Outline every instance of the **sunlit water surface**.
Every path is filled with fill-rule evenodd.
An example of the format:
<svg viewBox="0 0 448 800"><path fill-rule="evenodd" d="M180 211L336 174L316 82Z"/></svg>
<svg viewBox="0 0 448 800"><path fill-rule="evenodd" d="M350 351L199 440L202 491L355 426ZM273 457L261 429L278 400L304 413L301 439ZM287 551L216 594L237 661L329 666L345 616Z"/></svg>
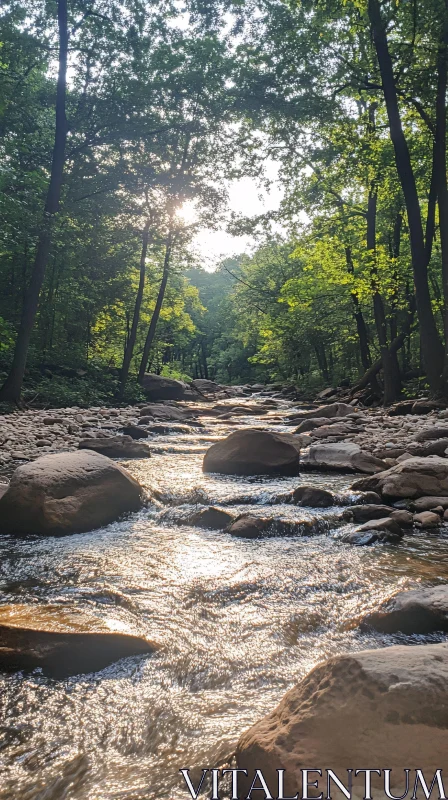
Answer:
<svg viewBox="0 0 448 800"><path fill-rule="evenodd" d="M448 579L448 537L443 532L407 536L399 546L350 547L337 541L342 507L321 511L273 504L273 499L304 480L342 492L351 484L354 476L314 475L301 478L250 479L202 475L202 455L211 440L231 429L215 429L198 434L156 437L153 458L126 465L158 499L143 511L97 532L62 538L1 539L1 602L48 602L75 605L105 619L117 629L146 635L162 645L157 655L125 659L98 673L55 682L38 674L1 676L0 797L4 800L138 800L187 797L178 772L181 767L219 766L232 754L239 734L275 706L284 693L317 662L340 652L420 641L424 638L360 634L356 621L397 588L444 582ZM221 505L229 510L298 521L296 536L238 540L225 533L202 530L178 523L200 503ZM313 524L303 529L315 535L300 536L302 520Z"/></svg>

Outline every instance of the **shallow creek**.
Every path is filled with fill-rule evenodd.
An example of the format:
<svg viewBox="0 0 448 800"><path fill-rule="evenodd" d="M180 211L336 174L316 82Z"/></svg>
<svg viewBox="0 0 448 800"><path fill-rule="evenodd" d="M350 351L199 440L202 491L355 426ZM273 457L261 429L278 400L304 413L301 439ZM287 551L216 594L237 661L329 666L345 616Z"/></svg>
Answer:
<svg viewBox="0 0 448 800"><path fill-rule="evenodd" d="M197 433L153 437L153 458L125 464L149 490L157 489L157 500L139 513L99 531L62 538L1 539L0 544L0 602L46 602L75 605L107 620L111 629L144 634L163 646L155 656L125 659L101 672L61 681L46 680L40 674L0 676L0 799L5 800L138 800L187 798L178 770L183 767L219 766L231 755L240 733L275 706L285 692L318 661L344 651L423 641L422 637L387 636L359 633L357 619L397 588L448 581L448 536L442 532L407 535L399 546L352 547L339 542L341 507L320 511L273 504L273 498L306 481L344 492L354 476L311 474L298 478L252 479L202 475L202 454L211 442L233 428L208 424ZM197 529L180 522L198 503L221 505L234 513L244 511L297 522L295 537L270 536L256 541L233 538L226 533Z"/></svg>

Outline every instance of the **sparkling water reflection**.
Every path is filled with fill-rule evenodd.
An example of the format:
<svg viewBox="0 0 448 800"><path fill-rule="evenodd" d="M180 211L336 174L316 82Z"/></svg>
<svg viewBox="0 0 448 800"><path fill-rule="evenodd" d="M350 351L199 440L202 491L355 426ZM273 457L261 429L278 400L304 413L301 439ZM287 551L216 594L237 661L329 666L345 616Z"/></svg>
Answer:
<svg viewBox="0 0 448 800"><path fill-rule="evenodd" d="M400 546L351 547L334 540L332 527L341 509L307 511L281 506L281 514L327 517L326 532L306 537L271 537L256 541L234 539L227 534L173 523L160 499L145 510L99 531L58 539L1 540L1 602L48 602L74 605L93 612L117 628L143 634L163 645L155 656L126 659L98 673L61 681L50 681L39 674L0 676L2 712L0 755L2 800L134 800L187 797L178 774L178 768L220 765L232 753L239 733L271 709L286 691L317 662L339 652L416 641L422 638L360 634L356 620L398 587L445 582L448 577L448 538L442 533L407 536ZM299 479L247 479L202 475L201 464L207 436L202 430L197 438L193 434L156 438L159 450L152 459L127 464L147 488L178 508L192 509L195 502L212 503L274 517L280 513L272 498L298 484ZM351 476L312 475L305 480L343 492L351 482Z"/></svg>

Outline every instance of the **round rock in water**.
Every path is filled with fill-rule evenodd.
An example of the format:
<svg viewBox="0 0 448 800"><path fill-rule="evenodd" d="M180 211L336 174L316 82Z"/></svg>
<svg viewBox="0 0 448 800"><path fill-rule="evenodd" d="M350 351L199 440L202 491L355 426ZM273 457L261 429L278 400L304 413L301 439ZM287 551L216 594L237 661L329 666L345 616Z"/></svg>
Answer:
<svg viewBox="0 0 448 800"><path fill-rule="evenodd" d="M300 438L290 434L284 434L254 429L236 431L224 439L211 446L204 456L203 467L204 472L212 472L225 474L248 475L267 475L272 474L295 475L299 474L300 452Z"/></svg>
<svg viewBox="0 0 448 800"><path fill-rule="evenodd" d="M448 586L443 585L435 587L400 592L383 603L378 610L366 616L360 624L362 630L374 629L386 633L425 634L438 631L448 631Z"/></svg>
<svg viewBox="0 0 448 800"><path fill-rule="evenodd" d="M122 467L101 454L86 449L74 452L46 455L16 469L7 490L0 498L0 534L11 534L63 535L87 531L109 524L124 513L138 510L142 504L142 490L138 482Z"/></svg>

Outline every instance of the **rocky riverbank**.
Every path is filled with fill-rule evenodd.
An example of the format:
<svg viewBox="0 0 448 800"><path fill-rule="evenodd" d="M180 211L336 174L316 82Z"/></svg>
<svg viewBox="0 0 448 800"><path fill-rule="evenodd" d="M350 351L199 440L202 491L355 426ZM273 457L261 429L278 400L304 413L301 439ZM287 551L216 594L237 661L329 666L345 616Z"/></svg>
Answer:
<svg viewBox="0 0 448 800"><path fill-rule="evenodd" d="M88 741L93 760L87 769L99 797L106 770L120 789L138 785L143 768L162 797L173 797L178 764L164 759L163 750L176 736L179 763L219 765L235 748L238 765L250 769L263 745L283 759L293 779L304 742L322 717L320 690L336 710L319 729L319 747L308 755L333 757L336 770L352 761L334 732L339 710L348 702L359 759L369 750L357 708L371 702L375 750L382 758L381 741L405 741L411 724L417 753L432 734L432 716L445 708L446 647L442 647L448 620L447 565L448 459L444 409L395 416L386 410L368 410L342 402L303 406L273 390L258 390L249 396L150 400L138 407L13 412L0 420L9 449L3 464L4 479L16 473L0 503L0 520L10 526L0 538L3 571L0 625L0 680L9 704L8 725L27 723L26 748L44 753L47 741L56 742L57 760L49 751L48 774L61 770L67 751L67 739ZM12 780L30 785L20 744L13 741L5 748ZM379 700L390 693L399 719L429 707L427 719L415 716L416 724L391 721ZM53 710L51 736L40 742L49 702ZM117 725L120 771L126 765L126 787L114 770ZM438 445L435 454L415 455L420 449ZM103 751L106 730L115 732ZM275 763L266 757L266 778ZM24 702L17 712L18 687ZM22 459L11 457L20 444ZM388 646L406 643L399 653ZM261 718L280 702L279 711ZM136 762L129 756L130 737ZM400 767L400 755L390 763Z"/></svg>
<svg viewBox="0 0 448 800"><path fill-rule="evenodd" d="M257 392L248 398L212 400L168 400L118 408L94 407L87 410L75 407L60 409L13 411L0 417L0 469L7 471L21 462L35 459L42 454L76 450L82 441L129 435L134 439L149 438L162 431L161 426L173 428L174 424L213 427L214 423L226 419L228 424L238 426L243 419L250 419L252 427L287 426L291 433L300 434L302 452L310 445L340 443L357 445L365 452L384 461L389 468L408 455L444 455L448 445L448 409L421 407L428 413L395 415L395 409L364 409L342 403L329 404L322 406L308 404L306 411L293 401L278 397L278 392L266 390Z"/></svg>

